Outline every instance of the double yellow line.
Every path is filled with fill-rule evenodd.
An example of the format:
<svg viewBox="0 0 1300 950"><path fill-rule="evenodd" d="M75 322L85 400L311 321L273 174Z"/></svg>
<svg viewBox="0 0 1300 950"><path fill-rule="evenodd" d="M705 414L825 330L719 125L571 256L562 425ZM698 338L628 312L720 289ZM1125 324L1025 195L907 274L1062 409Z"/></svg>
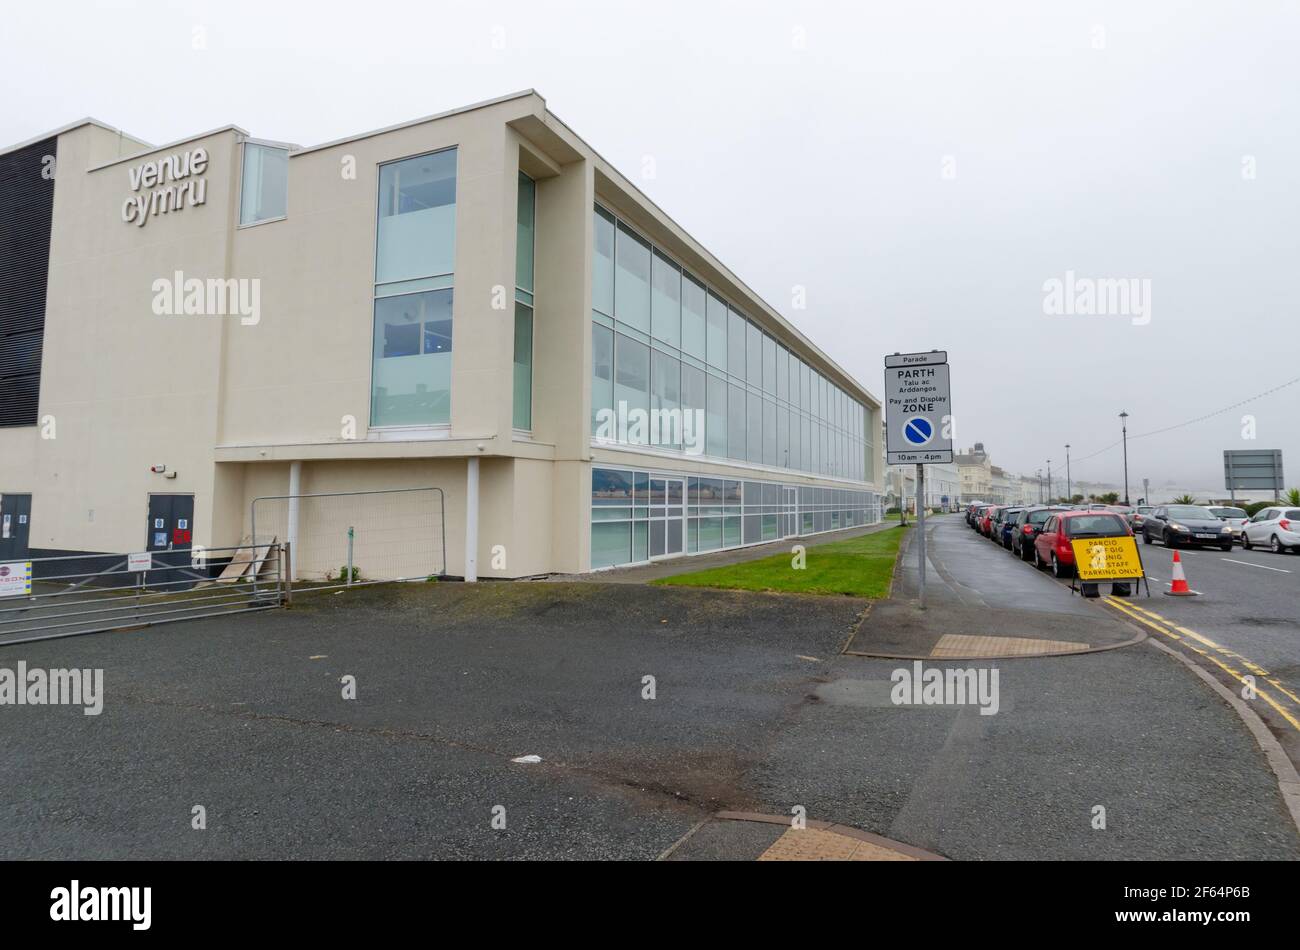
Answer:
<svg viewBox="0 0 1300 950"><path fill-rule="evenodd" d="M1130 618L1195 652L1216 665L1239 682L1246 684L1245 676L1250 675L1269 684L1300 708L1300 697L1286 688L1266 670L1245 657L1188 628L1181 626L1154 612L1123 599L1110 596L1105 602ZM1300 732L1300 719L1256 683L1253 687L1256 695L1273 707L1287 722Z"/></svg>

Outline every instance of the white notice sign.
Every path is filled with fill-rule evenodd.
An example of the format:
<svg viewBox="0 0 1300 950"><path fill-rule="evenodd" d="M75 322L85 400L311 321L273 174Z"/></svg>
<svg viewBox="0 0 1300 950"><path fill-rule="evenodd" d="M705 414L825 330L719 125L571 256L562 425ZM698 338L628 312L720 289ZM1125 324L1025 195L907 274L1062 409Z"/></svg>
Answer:
<svg viewBox="0 0 1300 950"><path fill-rule="evenodd" d="M897 354L886 358L885 379L886 445L888 465L952 463L953 458L949 369L944 352Z"/></svg>

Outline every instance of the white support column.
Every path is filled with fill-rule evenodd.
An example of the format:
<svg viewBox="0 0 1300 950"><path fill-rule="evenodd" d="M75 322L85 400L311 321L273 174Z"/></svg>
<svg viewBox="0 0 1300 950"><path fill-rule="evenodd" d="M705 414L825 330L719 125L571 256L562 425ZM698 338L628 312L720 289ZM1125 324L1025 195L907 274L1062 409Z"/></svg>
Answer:
<svg viewBox="0 0 1300 950"><path fill-rule="evenodd" d="M469 582L477 582L478 523L479 511L479 458L470 456L467 461L465 560L464 581Z"/></svg>
<svg viewBox="0 0 1300 950"><path fill-rule="evenodd" d="M295 567L298 550L299 522L299 501L298 497L301 493L302 461L291 461L289 476L287 527L287 536L286 540L290 546L290 561L288 567L288 573L291 581L297 581ZM258 543L256 538L253 543Z"/></svg>

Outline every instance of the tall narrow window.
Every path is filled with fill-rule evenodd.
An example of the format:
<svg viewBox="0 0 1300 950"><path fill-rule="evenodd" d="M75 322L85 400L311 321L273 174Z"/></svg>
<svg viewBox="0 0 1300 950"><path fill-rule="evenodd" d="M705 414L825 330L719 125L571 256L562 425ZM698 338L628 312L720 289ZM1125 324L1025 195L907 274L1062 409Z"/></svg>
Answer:
<svg viewBox="0 0 1300 950"><path fill-rule="evenodd" d="M375 426L414 426L450 423L450 410L456 174L455 148L381 166L379 183L372 366L371 424Z"/></svg>
<svg viewBox="0 0 1300 950"><path fill-rule="evenodd" d="M532 430L531 402L533 362L533 309L525 304L516 300L515 311L513 393L513 428L521 430Z"/></svg>
<svg viewBox="0 0 1300 950"><path fill-rule="evenodd" d="M535 182L521 172L518 179L516 258L516 286L512 423L514 429L532 430L532 392L533 370L535 218Z"/></svg>
<svg viewBox="0 0 1300 950"><path fill-rule="evenodd" d="M246 225L285 217L287 210L287 182L288 148L266 146L246 142L243 147L240 213L240 225Z"/></svg>

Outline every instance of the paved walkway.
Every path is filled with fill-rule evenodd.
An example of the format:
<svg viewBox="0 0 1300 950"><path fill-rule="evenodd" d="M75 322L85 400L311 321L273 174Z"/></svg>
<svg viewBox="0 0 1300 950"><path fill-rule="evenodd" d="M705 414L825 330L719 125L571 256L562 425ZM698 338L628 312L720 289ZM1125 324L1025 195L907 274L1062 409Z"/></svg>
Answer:
<svg viewBox="0 0 1300 950"><path fill-rule="evenodd" d="M695 555L683 556L647 564L574 575L551 575L547 581L640 584L667 577L766 558L778 554L788 553L796 543L811 547L898 527L897 521L887 521L874 525L818 534L810 537L788 538L765 544Z"/></svg>
<svg viewBox="0 0 1300 950"><path fill-rule="evenodd" d="M958 515L927 519L927 568L925 610L918 609L919 579L916 532L909 533L900 552L893 591L889 599L874 603L856 632L847 652L855 655L922 659L1003 658L1085 653L1140 641L1146 636L1085 600L967 527Z"/></svg>

